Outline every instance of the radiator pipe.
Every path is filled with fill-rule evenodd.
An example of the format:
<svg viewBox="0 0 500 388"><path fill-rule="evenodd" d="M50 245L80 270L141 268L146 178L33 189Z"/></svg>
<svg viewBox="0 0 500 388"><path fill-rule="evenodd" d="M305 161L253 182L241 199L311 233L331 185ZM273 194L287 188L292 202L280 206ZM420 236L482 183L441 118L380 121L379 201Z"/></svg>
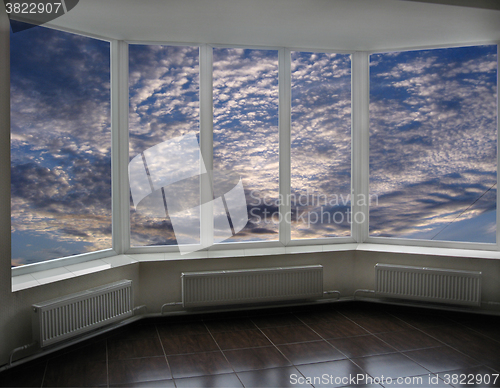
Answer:
<svg viewBox="0 0 500 388"><path fill-rule="evenodd" d="M163 315L163 310L165 307L169 307L179 305L183 305L183 303L181 302L169 302L171 303L166 303L161 307L160 314Z"/></svg>
<svg viewBox="0 0 500 388"><path fill-rule="evenodd" d="M354 291L353 295L354 301L356 298L356 293L360 292L371 293L375 293L375 290L363 289L356 289L358 290Z"/></svg>
<svg viewBox="0 0 500 388"><path fill-rule="evenodd" d="M323 294L323 295L327 295L336 294L337 296L337 300L339 300L341 296L341 295L340 291L332 290L328 291L324 291Z"/></svg>
<svg viewBox="0 0 500 388"><path fill-rule="evenodd" d="M147 312L147 306L145 305L140 305L142 306L138 306L133 309L134 315L135 315L136 310L144 309L146 314Z"/></svg>
<svg viewBox="0 0 500 388"><path fill-rule="evenodd" d="M9 359L9 366L11 366L12 365L13 357L16 352L28 349L38 344L39 343L35 341L35 342L16 348L11 352Z"/></svg>

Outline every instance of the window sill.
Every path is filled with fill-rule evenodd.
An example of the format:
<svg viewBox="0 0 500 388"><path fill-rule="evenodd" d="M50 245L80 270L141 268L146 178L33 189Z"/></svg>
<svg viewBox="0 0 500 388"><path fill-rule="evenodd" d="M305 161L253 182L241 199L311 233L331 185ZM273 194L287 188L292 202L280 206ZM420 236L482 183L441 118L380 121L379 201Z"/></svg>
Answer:
<svg viewBox="0 0 500 388"><path fill-rule="evenodd" d="M13 275L12 280L12 292L15 292L72 278L136 263L149 262L191 260L211 258L249 257L290 254L353 251L377 252L433 256L487 259L500 259L500 252L492 251L427 247L400 245L374 244L367 243L363 244L349 243L345 244L317 245L284 247L243 249L208 251L200 251L181 256L179 253L149 253L120 255L68 265L27 274Z"/></svg>
<svg viewBox="0 0 500 388"><path fill-rule="evenodd" d="M123 255L118 255L100 259L50 269L31 273L12 276L12 292L19 291L67 279L73 278L84 275L109 269L137 263L138 261L129 256Z"/></svg>

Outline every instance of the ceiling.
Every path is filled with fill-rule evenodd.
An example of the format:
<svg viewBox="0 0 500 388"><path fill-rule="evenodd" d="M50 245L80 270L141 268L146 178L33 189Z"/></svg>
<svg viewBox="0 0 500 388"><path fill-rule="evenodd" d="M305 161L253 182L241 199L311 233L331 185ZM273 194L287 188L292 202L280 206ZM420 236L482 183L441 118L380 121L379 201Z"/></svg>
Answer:
<svg viewBox="0 0 500 388"><path fill-rule="evenodd" d="M500 41L500 10L427 3L428 1L441 2L451 1L456 3L464 0L284 0L80 0L77 6L65 15L54 20L52 26L113 39L158 42L209 43L305 48L327 48L341 50L383 50L440 45ZM483 5L489 0L478 1Z"/></svg>

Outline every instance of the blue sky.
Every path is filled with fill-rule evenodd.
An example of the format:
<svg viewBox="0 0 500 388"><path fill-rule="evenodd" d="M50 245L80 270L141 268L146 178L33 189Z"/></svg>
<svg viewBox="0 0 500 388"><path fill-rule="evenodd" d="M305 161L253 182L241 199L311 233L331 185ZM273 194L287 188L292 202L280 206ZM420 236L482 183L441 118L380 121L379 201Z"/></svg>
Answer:
<svg viewBox="0 0 500 388"><path fill-rule="evenodd" d="M111 247L111 220L110 127L109 106L110 102L109 43L39 27L11 34L11 148L12 264L17 265L46 260Z"/></svg>
<svg viewBox="0 0 500 388"><path fill-rule="evenodd" d="M292 239L332 237L345 237L351 234L347 211L350 207L351 167L351 63L349 54L292 52L292 125L291 162L292 182L291 193L296 199L292 217ZM343 199L337 202L341 195Z"/></svg>
<svg viewBox="0 0 500 388"><path fill-rule="evenodd" d="M379 204L370 209L370 234L375 236L417 238L422 239L481 242L496 242L495 214L496 210L497 106L497 57L496 46L467 47L378 54L371 55L370 83L370 193L378 196Z"/></svg>
<svg viewBox="0 0 500 388"><path fill-rule="evenodd" d="M370 234L376 236L462 241L494 242L496 205L496 46L377 54L371 55L370 144L370 193L379 198L370 211ZM109 43L37 27L11 35L12 201L13 265L17 265L111 247L109 75ZM351 158L350 55L292 52L292 193L307 203L292 207L292 239L349 236L350 232L346 216L350 204ZM243 179L250 221L231 241L278 240L277 213L279 173L278 122L278 51L215 48L213 54L214 138L214 168L223 173L234 173ZM199 135L199 51L198 47L130 45L129 105L130 159L161 142L188 134ZM131 203L131 245L169 245L177 243L169 218L136 211ZM298 214L337 213L336 222L311 222ZM190 190L184 190L181 199L187 203L199 203L198 183L193 181ZM318 198L327 198L328 205L318 206ZM336 205L331 201L342 196Z"/></svg>

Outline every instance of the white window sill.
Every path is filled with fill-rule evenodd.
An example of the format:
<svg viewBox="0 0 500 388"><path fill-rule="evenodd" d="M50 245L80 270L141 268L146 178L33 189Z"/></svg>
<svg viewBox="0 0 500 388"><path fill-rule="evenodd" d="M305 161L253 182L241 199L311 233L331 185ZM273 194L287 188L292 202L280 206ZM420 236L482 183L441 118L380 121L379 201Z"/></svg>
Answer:
<svg viewBox="0 0 500 388"><path fill-rule="evenodd" d="M101 259L93 260L76 264L35 272L28 274L24 274L12 277L12 292L20 291L26 289L67 279L105 270L131 264L139 262L131 257L126 255L119 255Z"/></svg>
<svg viewBox="0 0 500 388"><path fill-rule="evenodd" d="M212 251L199 251L184 255L177 253L149 253L120 255L68 265L27 274L13 275L12 280L12 292L19 291L71 278L132 264L143 262L173 261L212 258L224 258L309 253L351 251L362 251L409 254L432 256L473 258L484 259L500 259L500 252L493 251L409 246L403 245L369 244L350 243L346 244L316 245L284 247L241 249Z"/></svg>

